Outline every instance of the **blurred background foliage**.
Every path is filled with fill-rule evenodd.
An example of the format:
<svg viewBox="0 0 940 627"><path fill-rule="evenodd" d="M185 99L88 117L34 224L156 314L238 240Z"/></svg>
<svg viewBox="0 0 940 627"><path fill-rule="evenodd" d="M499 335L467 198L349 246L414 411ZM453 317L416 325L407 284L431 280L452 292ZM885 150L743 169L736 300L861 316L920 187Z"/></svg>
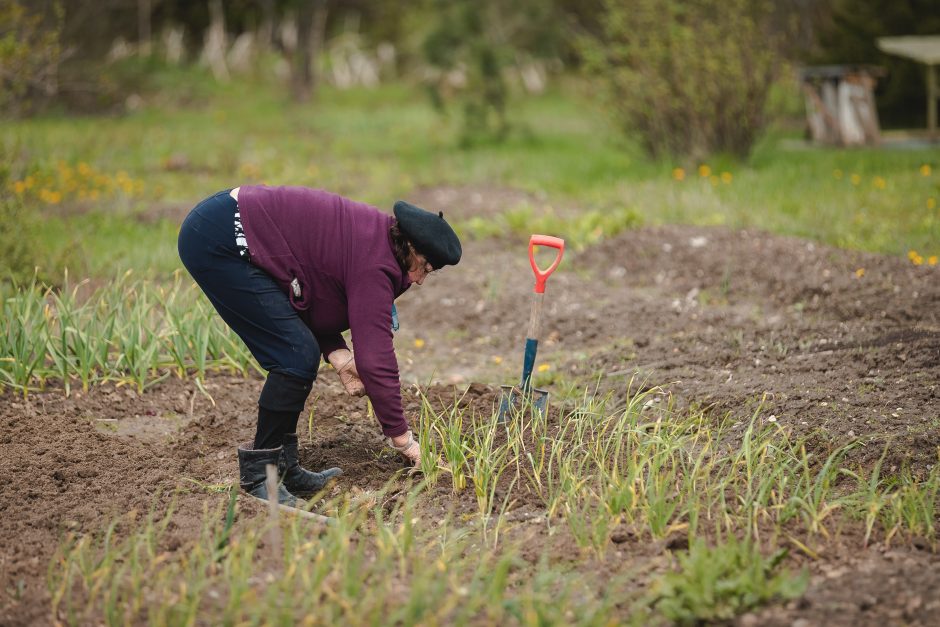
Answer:
<svg viewBox="0 0 940 627"><path fill-rule="evenodd" d="M727 0L519 0L511 3L489 0L235 0L0 0L0 107L5 115L24 115L56 106L79 112L114 112L132 106L140 92L161 87L154 76L155 67L199 64L208 68L216 79L229 80L240 75L274 73L299 101L310 97L318 82L371 85L384 80L408 80L424 84L440 111L456 110L466 124L466 137L504 137L511 127L512 90L539 91L553 78L585 68L611 91L610 114L622 123L645 130L653 153L673 153L710 147L746 154L750 137L763 129L767 85L783 68L806 63L874 63L888 70L877 91L879 109L887 126L922 126L925 95L922 66L877 51L876 36L940 33L940 13L934 0ZM653 126L675 126L677 96L692 99L690 109L697 124L712 116L707 138L675 143L676 136L651 131ZM699 103L718 97L723 106L708 111ZM639 101L624 104L624 89ZM743 116L743 128L727 121Z"/></svg>

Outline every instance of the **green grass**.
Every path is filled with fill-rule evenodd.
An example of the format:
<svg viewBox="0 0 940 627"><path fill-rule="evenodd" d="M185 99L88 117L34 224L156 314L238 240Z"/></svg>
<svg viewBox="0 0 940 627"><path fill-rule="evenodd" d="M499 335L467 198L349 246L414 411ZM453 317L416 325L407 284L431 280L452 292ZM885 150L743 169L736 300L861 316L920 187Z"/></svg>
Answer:
<svg viewBox="0 0 940 627"><path fill-rule="evenodd" d="M81 249L71 260L74 270L97 276L111 276L131 267L139 273L164 275L179 266L172 245L174 222L155 227L138 223L134 217L171 206L177 215L217 189L252 182L321 186L385 208L419 186L452 185L508 186L542 194L564 217L546 225L562 233L569 226L582 245L640 223L675 222L757 228L814 239L831 244L899 255L913 248L927 257L940 253L940 164L935 151L875 149L799 149L784 132L771 132L757 147L749 164L718 157L707 163L714 178L698 176L699 163L652 162L610 125L586 88L574 80L563 81L544 95L517 99L511 113L516 125L507 141L458 149L456 121L439 116L429 105L419 87L404 84L342 92L325 88L310 105L291 104L280 87L261 81L215 85L208 80L185 108L161 93L151 95L143 109L123 117L85 118L54 116L6 123L0 133L0 149L5 163L0 178L4 193L14 195L14 185L32 175L39 183L21 197L28 207L50 217L41 237L47 250ZM60 168L77 169L81 163L109 180L94 200L67 190ZM137 186L122 192L113 182L121 171ZM192 77L181 84L168 81L164 89L170 95L192 86ZM601 214L618 215L595 236ZM684 181L672 177L676 166L685 169ZM56 203L48 202L51 191L63 194ZM920 171L925 163L933 168L928 176Z"/></svg>

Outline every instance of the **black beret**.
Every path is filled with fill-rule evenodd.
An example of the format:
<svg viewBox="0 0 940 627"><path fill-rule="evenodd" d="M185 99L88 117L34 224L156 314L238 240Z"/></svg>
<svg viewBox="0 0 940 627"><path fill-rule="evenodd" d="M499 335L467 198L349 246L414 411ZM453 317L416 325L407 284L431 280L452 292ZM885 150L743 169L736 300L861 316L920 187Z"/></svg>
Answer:
<svg viewBox="0 0 940 627"><path fill-rule="evenodd" d="M443 213L434 214L404 201L400 200L394 204L394 214L398 222L399 229L414 246L418 253L423 254L435 270L447 265L456 265L461 258L462 250L459 239L451 227L443 218Z"/></svg>

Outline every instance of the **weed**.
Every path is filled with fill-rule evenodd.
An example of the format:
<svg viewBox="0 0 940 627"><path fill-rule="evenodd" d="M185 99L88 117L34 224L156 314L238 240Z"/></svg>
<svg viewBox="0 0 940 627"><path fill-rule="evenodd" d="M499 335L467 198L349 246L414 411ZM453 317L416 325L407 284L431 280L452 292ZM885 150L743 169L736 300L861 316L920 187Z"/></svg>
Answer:
<svg viewBox="0 0 940 627"><path fill-rule="evenodd" d="M709 621L729 621L739 614L775 598L792 599L802 594L808 582L808 573L804 572L794 576L787 572L775 573L776 568L786 556L786 550L780 550L770 557L764 557L755 542L730 537L718 545L709 548L702 538L693 542L688 553L678 555L679 570L665 575L652 584L649 599L651 604L669 620L677 624L689 625Z"/></svg>

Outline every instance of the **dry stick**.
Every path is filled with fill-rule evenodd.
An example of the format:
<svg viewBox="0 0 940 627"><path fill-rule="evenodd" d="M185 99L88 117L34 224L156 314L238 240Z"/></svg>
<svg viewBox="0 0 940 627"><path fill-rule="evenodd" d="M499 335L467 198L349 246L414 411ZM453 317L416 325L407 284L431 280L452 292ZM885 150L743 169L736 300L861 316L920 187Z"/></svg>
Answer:
<svg viewBox="0 0 940 627"><path fill-rule="evenodd" d="M293 507L277 503L276 508L283 513L300 517L328 525L333 524L334 520L330 517L301 509L298 507ZM266 503L269 502L249 494L250 497Z"/></svg>
<svg viewBox="0 0 940 627"><path fill-rule="evenodd" d="M266 484L269 508L270 530L269 534L273 557L276 561L280 559L281 551L281 544L280 529L278 521L278 479L277 466L273 464L266 464Z"/></svg>

